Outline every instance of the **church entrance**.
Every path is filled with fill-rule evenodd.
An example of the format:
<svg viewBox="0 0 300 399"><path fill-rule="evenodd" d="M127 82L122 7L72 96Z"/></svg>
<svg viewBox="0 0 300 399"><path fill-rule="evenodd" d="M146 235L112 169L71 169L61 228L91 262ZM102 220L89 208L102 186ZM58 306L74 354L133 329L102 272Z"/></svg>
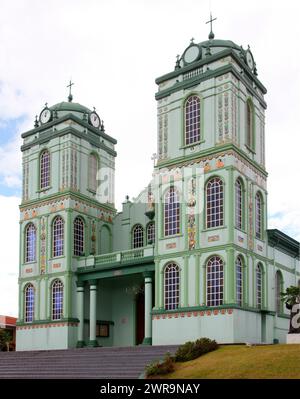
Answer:
<svg viewBox="0 0 300 399"><path fill-rule="evenodd" d="M136 345L138 345L142 344L144 338L145 330L145 304L144 291L141 286L141 288L140 292L136 295Z"/></svg>

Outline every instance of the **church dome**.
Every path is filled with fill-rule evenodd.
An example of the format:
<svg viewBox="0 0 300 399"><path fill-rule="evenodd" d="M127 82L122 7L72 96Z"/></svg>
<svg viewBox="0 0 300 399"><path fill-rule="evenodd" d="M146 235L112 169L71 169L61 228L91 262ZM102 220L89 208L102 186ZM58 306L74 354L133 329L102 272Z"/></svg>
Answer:
<svg viewBox="0 0 300 399"><path fill-rule="evenodd" d="M233 41L229 40L212 39L208 40L198 43L194 43L194 39L192 39L190 44L184 51L178 61L180 66L181 67L185 66L197 61L202 60L206 58L221 52L225 50L231 49L238 55L243 57L246 51L240 46L234 43Z"/></svg>
<svg viewBox="0 0 300 399"><path fill-rule="evenodd" d="M90 109L78 103L70 102L60 102L50 107L51 110L54 111L77 112L90 114L89 113L92 111Z"/></svg>
<svg viewBox="0 0 300 399"><path fill-rule="evenodd" d="M241 46L240 46L236 44L233 41L229 40L225 40L216 39L212 40L207 40L200 43L197 45L207 48L207 47L214 48L218 48L221 50L229 48L236 49L234 50L240 51L242 50Z"/></svg>

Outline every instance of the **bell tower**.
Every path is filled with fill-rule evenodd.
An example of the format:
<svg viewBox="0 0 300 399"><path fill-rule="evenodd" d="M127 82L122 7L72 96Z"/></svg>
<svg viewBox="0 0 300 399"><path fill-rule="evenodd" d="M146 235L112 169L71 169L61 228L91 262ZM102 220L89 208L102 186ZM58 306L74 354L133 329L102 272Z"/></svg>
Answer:
<svg viewBox="0 0 300 399"><path fill-rule="evenodd" d="M267 254L266 230L267 202L265 159L265 116L266 104L264 97L267 91L258 78L257 67L250 47L244 48L229 40L216 40L212 28L213 17L208 21L211 27L208 40L198 43L193 38L181 55L177 56L174 70L155 79L159 89L156 94L157 108L158 143L156 173L159 177L159 199L155 213L157 218L156 271L161 277L156 286L156 300L154 313L160 314L176 310L202 310L212 306L257 307L253 283L259 259ZM164 286L170 274L178 286L175 303L170 304ZM161 321L154 319L154 343L156 330L163 331ZM218 274L218 281L213 283L214 273ZM267 306L265 297L259 307ZM238 275L237 270L239 260L242 266ZM178 329L173 322L172 334ZM209 328L214 328L215 320ZM221 286L210 286L214 283ZM186 328L190 328L187 321Z"/></svg>
<svg viewBox="0 0 300 399"><path fill-rule="evenodd" d="M20 259L19 282L19 313L17 329L17 350L46 348L51 349L61 349L76 346L77 339L76 296L76 272L78 263L82 258L99 253L102 228L111 229L113 218L115 214L114 199L114 170L116 153L114 147L117 141L106 133L103 122L96 111L74 102L71 90L73 83L70 81L68 101L49 106L46 104L35 121L33 129L22 134L23 142L21 149L23 156L23 195L20 207Z"/></svg>

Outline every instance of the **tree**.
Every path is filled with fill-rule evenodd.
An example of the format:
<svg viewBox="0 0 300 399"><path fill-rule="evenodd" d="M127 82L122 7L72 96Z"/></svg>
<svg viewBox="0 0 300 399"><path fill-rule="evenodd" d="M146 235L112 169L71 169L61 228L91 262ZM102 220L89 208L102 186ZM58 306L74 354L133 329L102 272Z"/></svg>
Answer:
<svg viewBox="0 0 300 399"><path fill-rule="evenodd" d="M290 310L290 319L289 334L296 333L300 333L300 327L296 328L293 326L292 321L293 317L299 313L299 307L296 312L293 308L295 304L299 304L300 306L300 285L298 286L291 286L286 289L286 291L281 293L281 298L285 301L286 307L286 308Z"/></svg>
<svg viewBox="0 0 300 399"><path fill-rule="evenodd" d="M7 349L5 350L9 351L10 345L12 341L12 336L11 332L10 332L6 330L0 330L0 349Z"/></svg>

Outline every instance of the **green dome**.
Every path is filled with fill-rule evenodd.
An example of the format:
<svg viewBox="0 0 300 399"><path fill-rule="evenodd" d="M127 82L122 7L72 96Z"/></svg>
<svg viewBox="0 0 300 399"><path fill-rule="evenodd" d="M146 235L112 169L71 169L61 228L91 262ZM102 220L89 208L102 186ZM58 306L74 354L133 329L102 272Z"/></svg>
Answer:
<svg viewBox="0 0 300 399"><path fill-rule="evenodd" d="M78 103L68 102L61 102L50 107L51 110L60 111L77 112L86 113L90 113L91 111L91 110L84 106Z"/></svg>
<svg viewBox="0 0 300 399"><path fill-rule="evenodd" d="M232 41L228 40L222 40L216 39L218 40L213 39L215 40L209 40L199 43L199 46L208 47L208 46L211 48L215 47L224 48L232 48L239 51L241 50L241 46L239 46Z"/></svg>

